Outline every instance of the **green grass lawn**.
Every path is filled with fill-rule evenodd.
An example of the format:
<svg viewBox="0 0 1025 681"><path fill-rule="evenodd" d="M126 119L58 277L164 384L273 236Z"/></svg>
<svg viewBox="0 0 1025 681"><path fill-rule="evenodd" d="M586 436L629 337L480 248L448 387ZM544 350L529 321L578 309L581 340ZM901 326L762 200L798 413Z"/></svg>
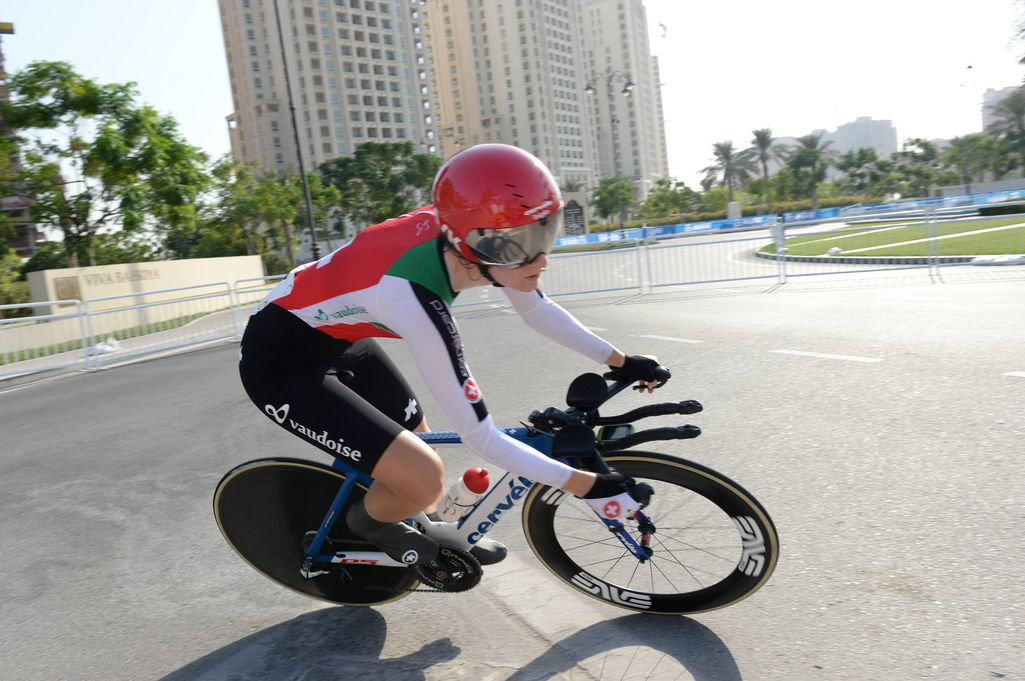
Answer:
<svg viewBox="0 0 1025 681"><path fill-rule="evenodd" d="M952 222L878 225L870 227L844 228L822 233L801 235L786 239L788 255L803 256L826 255L831 248L836 247L854 256L870 256L987 255L1018 254L1025 253L1025 216L1012 216L982 220ZM994 230L984 233L950 238L930 239L935 236L943 237L981 230ZM775 254L775 243L762 248L761 252ZM896 246L888 245L920 239L930 240ZM1015 228L996 230L992 228L1018 224Z"/></svg>

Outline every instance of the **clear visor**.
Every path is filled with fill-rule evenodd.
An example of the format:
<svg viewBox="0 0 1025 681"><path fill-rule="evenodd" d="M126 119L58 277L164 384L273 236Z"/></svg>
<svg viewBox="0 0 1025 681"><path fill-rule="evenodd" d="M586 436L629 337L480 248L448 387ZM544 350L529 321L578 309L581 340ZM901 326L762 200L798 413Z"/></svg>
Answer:
<svg viewBox="0 0 1025 681"><path fill-rule="evenodd" d="M562 209L536 222L509 229L474 229L465 237L465 242L482 265L503 267L519 267L533 260L543 253L550 252L558 235L562 222Z"/></svg>

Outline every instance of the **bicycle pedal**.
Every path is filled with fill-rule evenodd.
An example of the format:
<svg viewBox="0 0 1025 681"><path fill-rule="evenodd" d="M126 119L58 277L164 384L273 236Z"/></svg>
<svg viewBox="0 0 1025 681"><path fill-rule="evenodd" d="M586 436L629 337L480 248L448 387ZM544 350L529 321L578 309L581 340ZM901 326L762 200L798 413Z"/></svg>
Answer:
<svg viewBox="0 0 1025 681"><path fill-rule="evenodd" d="M424 584L439 591L454 593L469 590L478 584L483 574L482 568L478 560L468 552L453 547L441 545L436 560L414 566L418 579Z"/></svg>

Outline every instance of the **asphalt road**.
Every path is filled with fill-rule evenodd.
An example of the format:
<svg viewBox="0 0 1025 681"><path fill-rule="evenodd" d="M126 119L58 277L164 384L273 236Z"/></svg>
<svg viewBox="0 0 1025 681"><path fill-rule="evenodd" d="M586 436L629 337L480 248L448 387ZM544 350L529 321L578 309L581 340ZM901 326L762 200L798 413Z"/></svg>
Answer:
<svg viewBox="0 0 1025 681"><path fill-rule="evenodd" d="M0 678L16 680L91 679L607 679L759 680L984 679L1025 677L1025 575L1019 570L1025 476L1021 475L1025 436L1025 281L1011 280L948 285L816 282L767 294L733 288L582 301L566 304L580 319L629 352L655 353L675 371L665 399L699 398L707 411L688 418L705 431L698 440L670 444L665 450L710 465L740 482L769 508L781 535L781 561L766 588L736 606L691 617L637 616L580 596L557 582L532 558L515 523L499 526L496 536L514 548L508 561L488 569L480 587L460 596L418 594L376 609L331 608L279 588L241 563L219 536L210 511L212 490L225 470L247 459L277 455L324 458L262 417L237 384L233 344L91 373L69 375L21 386L0 385ZM497 420L511 424L536 408L558 403L570 378L595 367L531 334L512 314L492 309L462 312L460 322L472 367ZM425 392L420 393L437 430L446 426ZM391 343L398 364L411 366L401 343ZM456 451L453 472L474 460ZM626 408L647 399L634 395L617 400Z"/></svg>

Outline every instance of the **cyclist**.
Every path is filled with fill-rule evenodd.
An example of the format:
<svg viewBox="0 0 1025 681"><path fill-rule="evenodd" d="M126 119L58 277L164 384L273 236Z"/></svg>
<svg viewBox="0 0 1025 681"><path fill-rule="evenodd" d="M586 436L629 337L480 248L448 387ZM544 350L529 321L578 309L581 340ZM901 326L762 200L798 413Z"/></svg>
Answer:
<svg viewBox="0 0 1025 681"><path fill-rule="evenodd" d="M251 316L241 344L240 373L245 390L261 411L285 429L376 479L362 501L352 506L345 519L352 530L394 558L411 564L436 558L438 544L401 520L434 507L444 492L444 468L439 455L412 433L429 430L419 400L374 338L403 338L427 386L467 445L487 461L535 481L567 490L609 517L631 514L639 505L629 494L628 481L617 474L600 475L573 469L507 436L493 423L465 358L460 336L448 306L459 292L480 285L500 286L512 306L529 326L551 339L617 371L618 377L636 381L649 392L660 384L656 359L627 355L587 329L537 288L562 220L562 198L552 174L536 157L512 145L484 144L462 150L442 165L433 184L433 204L362 230L352 241L316 262L296 268L272 290ZM486 537L471 552L485 565L504 558L506 547Z"/></svg>

